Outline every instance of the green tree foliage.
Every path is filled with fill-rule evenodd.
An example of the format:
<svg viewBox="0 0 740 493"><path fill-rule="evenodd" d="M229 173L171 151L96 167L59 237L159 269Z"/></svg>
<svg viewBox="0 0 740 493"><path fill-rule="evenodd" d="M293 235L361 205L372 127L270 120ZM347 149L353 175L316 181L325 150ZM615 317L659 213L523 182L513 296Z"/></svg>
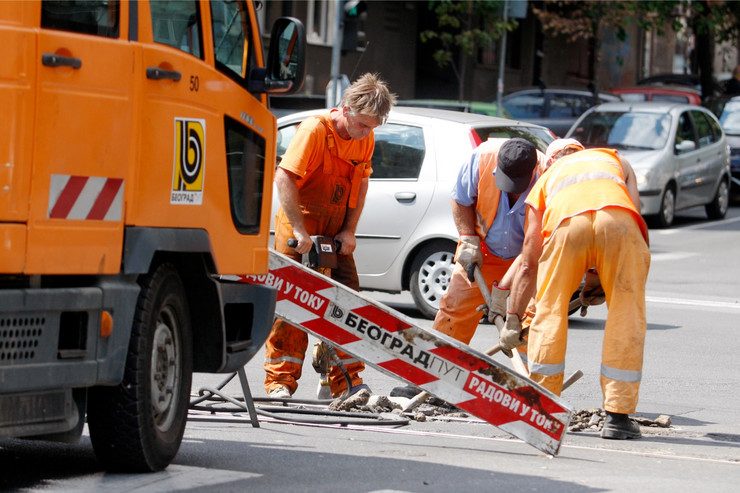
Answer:
<svg viewBox="0 0 740 493"><path fill-rule="evenodd" d="M503 1L495 0L433 0L428 3L430 9L436 14L437 22L437 30L426 30L420 33L420 38L423 43L435 41L439 42L439 47L434 53L434 59L441 68L450 66L458 80L459 94L459 99L463 99L464 78L468 60L475 55L479 49L489 47L507 31L511 31L517 27L518 23L514 20L503 22L502 11Z"/></svg>
<svg viewBox="0 0 740 493"><path fill-rule="evenodd" d="M740 1L690 0L646 0L634 1L612 0L589 1L563 0L545 0L540 9L533 6L532 10L540 21L545 32L554 36L564 36L567 41L582 39L598 42L600 35L600 30L607 26L615 29L619 39L624 40L626 36L623 26L635 23L644 30L651 30L660 35L668 29L678 32L687 26L692 29L696 39L696 62L698 71L701 76L705 96L709 96L712 89L713 55L714 42L740 41ZM591 60L595 65L598 60Z"/></svg>

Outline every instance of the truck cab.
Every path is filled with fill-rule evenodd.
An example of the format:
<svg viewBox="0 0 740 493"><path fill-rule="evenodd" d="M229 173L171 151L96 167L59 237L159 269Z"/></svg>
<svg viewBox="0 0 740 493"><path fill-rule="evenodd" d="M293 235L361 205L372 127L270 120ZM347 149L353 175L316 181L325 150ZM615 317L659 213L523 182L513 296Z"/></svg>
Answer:
<svg viewBox="0 0 740 493"><path fill-rule="evenodd" d="M5 108L0 127L6 137L0 149L0 377L0 436L68 440L80 437L86 416L95 453L108 469L150 471L165 468L177 452L185 427L192 372L232 373L249 361L266 340L274 317L275 292L268 287L223 281L223 275L266 274L277 122L267 104L267 95L298 92L304 77L305 33L299 20L280 17L272 28L268 57L264 57L256 3L241 0L135 1L116 0L64 1L0 1L0 104Z"/></svg>

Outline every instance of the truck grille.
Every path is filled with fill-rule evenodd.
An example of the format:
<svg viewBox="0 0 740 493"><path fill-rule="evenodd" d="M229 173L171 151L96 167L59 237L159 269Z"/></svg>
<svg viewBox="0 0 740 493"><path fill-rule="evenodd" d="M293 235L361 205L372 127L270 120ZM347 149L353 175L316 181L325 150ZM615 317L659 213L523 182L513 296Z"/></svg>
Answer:
<svg viewBox="0 0 740 493"><path fill-rule="evenodd" d="M0 319L0 362L30 361L34 359L36 355L36 349L39 345L45 323L45 318L41 317L5 317Z"/></svg>

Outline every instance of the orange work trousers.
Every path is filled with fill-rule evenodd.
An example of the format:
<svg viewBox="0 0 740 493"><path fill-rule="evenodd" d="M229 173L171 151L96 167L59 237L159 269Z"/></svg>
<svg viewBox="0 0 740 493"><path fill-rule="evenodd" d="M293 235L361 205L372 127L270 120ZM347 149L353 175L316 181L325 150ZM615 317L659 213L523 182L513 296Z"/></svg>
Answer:
<svg viewBox="0 0 740 493"><path fill-rule="evenodd" d="M266 374L264 386L267 392L280 385L287 387L292 394L296 391L302 371L305 356L308 346L308 336L304 331L277 318L266 342L266 350L264 367ZM323 205L310 207L318 213L304 215L305 226L311 235L319 234L333 237L338 233L343 223L345 207ZM353 255L337 255L337 268L331 269L330 278L355 290L359 290L359 282ZM293 237L293 230L281 207L276 217L275 250L300 262L301 255L295 253L294 249L287 246L287 240ZM351 379L352 387L363 384L359 373L365 368L364 363L341 351L336 350L337 356L341 360ZM347 389L347 380L339 367L332 366L330 370L331 393L333 397L340 397Z"/></svg>
<svg viewBox="0 0 740 493"><path fill-rule="evenodd" d="M642 373L644 341L646 330L645 301L645 288L650 262L650 252L640 229L631 212L616 207L583 213L564 220L544 246L538 268L536 313L529 332L528 361L532 380L559 395L562 390L568 327L568 305L572 293L577 290L585 272L591 267L596 267L605 294L608 313L605 325L602 350L601 381L604 409L611 412L629 414L636 410Z"/></svg>
<svg viewBox="0 0 740 493"><path fill-rule="evenodd" d="M476 282L468 280L467 273L457 262L454 267L448 288L440 300L440 306L433 323L434 329L466 344L470 343L481 320L482 312L477 310L485 301ZM514 259L504 260L490 253L486 248L482 246L483 260L481 271L490 292L494 284L501 281ZM518 349L525 363L527 351L526 346L520 346ZM491 330L497 331L494 326Z"/></svg>

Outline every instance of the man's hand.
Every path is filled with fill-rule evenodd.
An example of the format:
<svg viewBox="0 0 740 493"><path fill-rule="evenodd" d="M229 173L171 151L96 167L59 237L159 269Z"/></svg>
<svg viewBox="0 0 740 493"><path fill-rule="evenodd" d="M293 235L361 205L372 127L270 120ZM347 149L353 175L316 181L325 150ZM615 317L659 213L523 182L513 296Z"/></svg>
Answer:
<svg viewBox="0 0 740 493"><path fill-rule="evenodd" d="M334 238L335 242L341 246L337 249L337 253L343 255L351 255L354 251L356 247L356 239L354 233L348 230L341 230Z"/></svg>
<svg viewBox="0 0 740 493"><path fill-rule="evenodd" d="M505 324L500 333L499 340L499 344L503 350L511 350L524 344L522 337L522 328L521 321L517 314L508 312L507 315Z"/></svg>
<svg viewBox="0 0 740 493"><path fill-rule="evenodd" d="M456 254L457 262L467 271L469 265L474 264L481 266L483 260L482 253L480 249L480 244L481 240L479 236L475 235L460 235L460 242Z"/></svg>
<svg viewBox="0 0 740 493"><path fill-rule="evenodd" d="M297 240L297 244L294 248L297 254L304 254L309 252L313 246L313 242L307 232L294 229L293 234L294 238Z"/></svg>
<svg viewBox="0 0 740 493"><path fill-rule="evenodd" d="M495 282L491 290L491 305L488 311L487 316L489 322L498 325L495 320L499 317L502 322L506 320L507 307L507 300L510 290L508 289L499 287Z"/></svg>
<svg viewBox="0 0 740 493"><path fill-rule="evenodd" d="M579 295L579 300L582 306L587 307L593 305L603 304L605 301L605 294L600 282L598 274L594 271L589 270L586 274L584 285Z"/></svg>

